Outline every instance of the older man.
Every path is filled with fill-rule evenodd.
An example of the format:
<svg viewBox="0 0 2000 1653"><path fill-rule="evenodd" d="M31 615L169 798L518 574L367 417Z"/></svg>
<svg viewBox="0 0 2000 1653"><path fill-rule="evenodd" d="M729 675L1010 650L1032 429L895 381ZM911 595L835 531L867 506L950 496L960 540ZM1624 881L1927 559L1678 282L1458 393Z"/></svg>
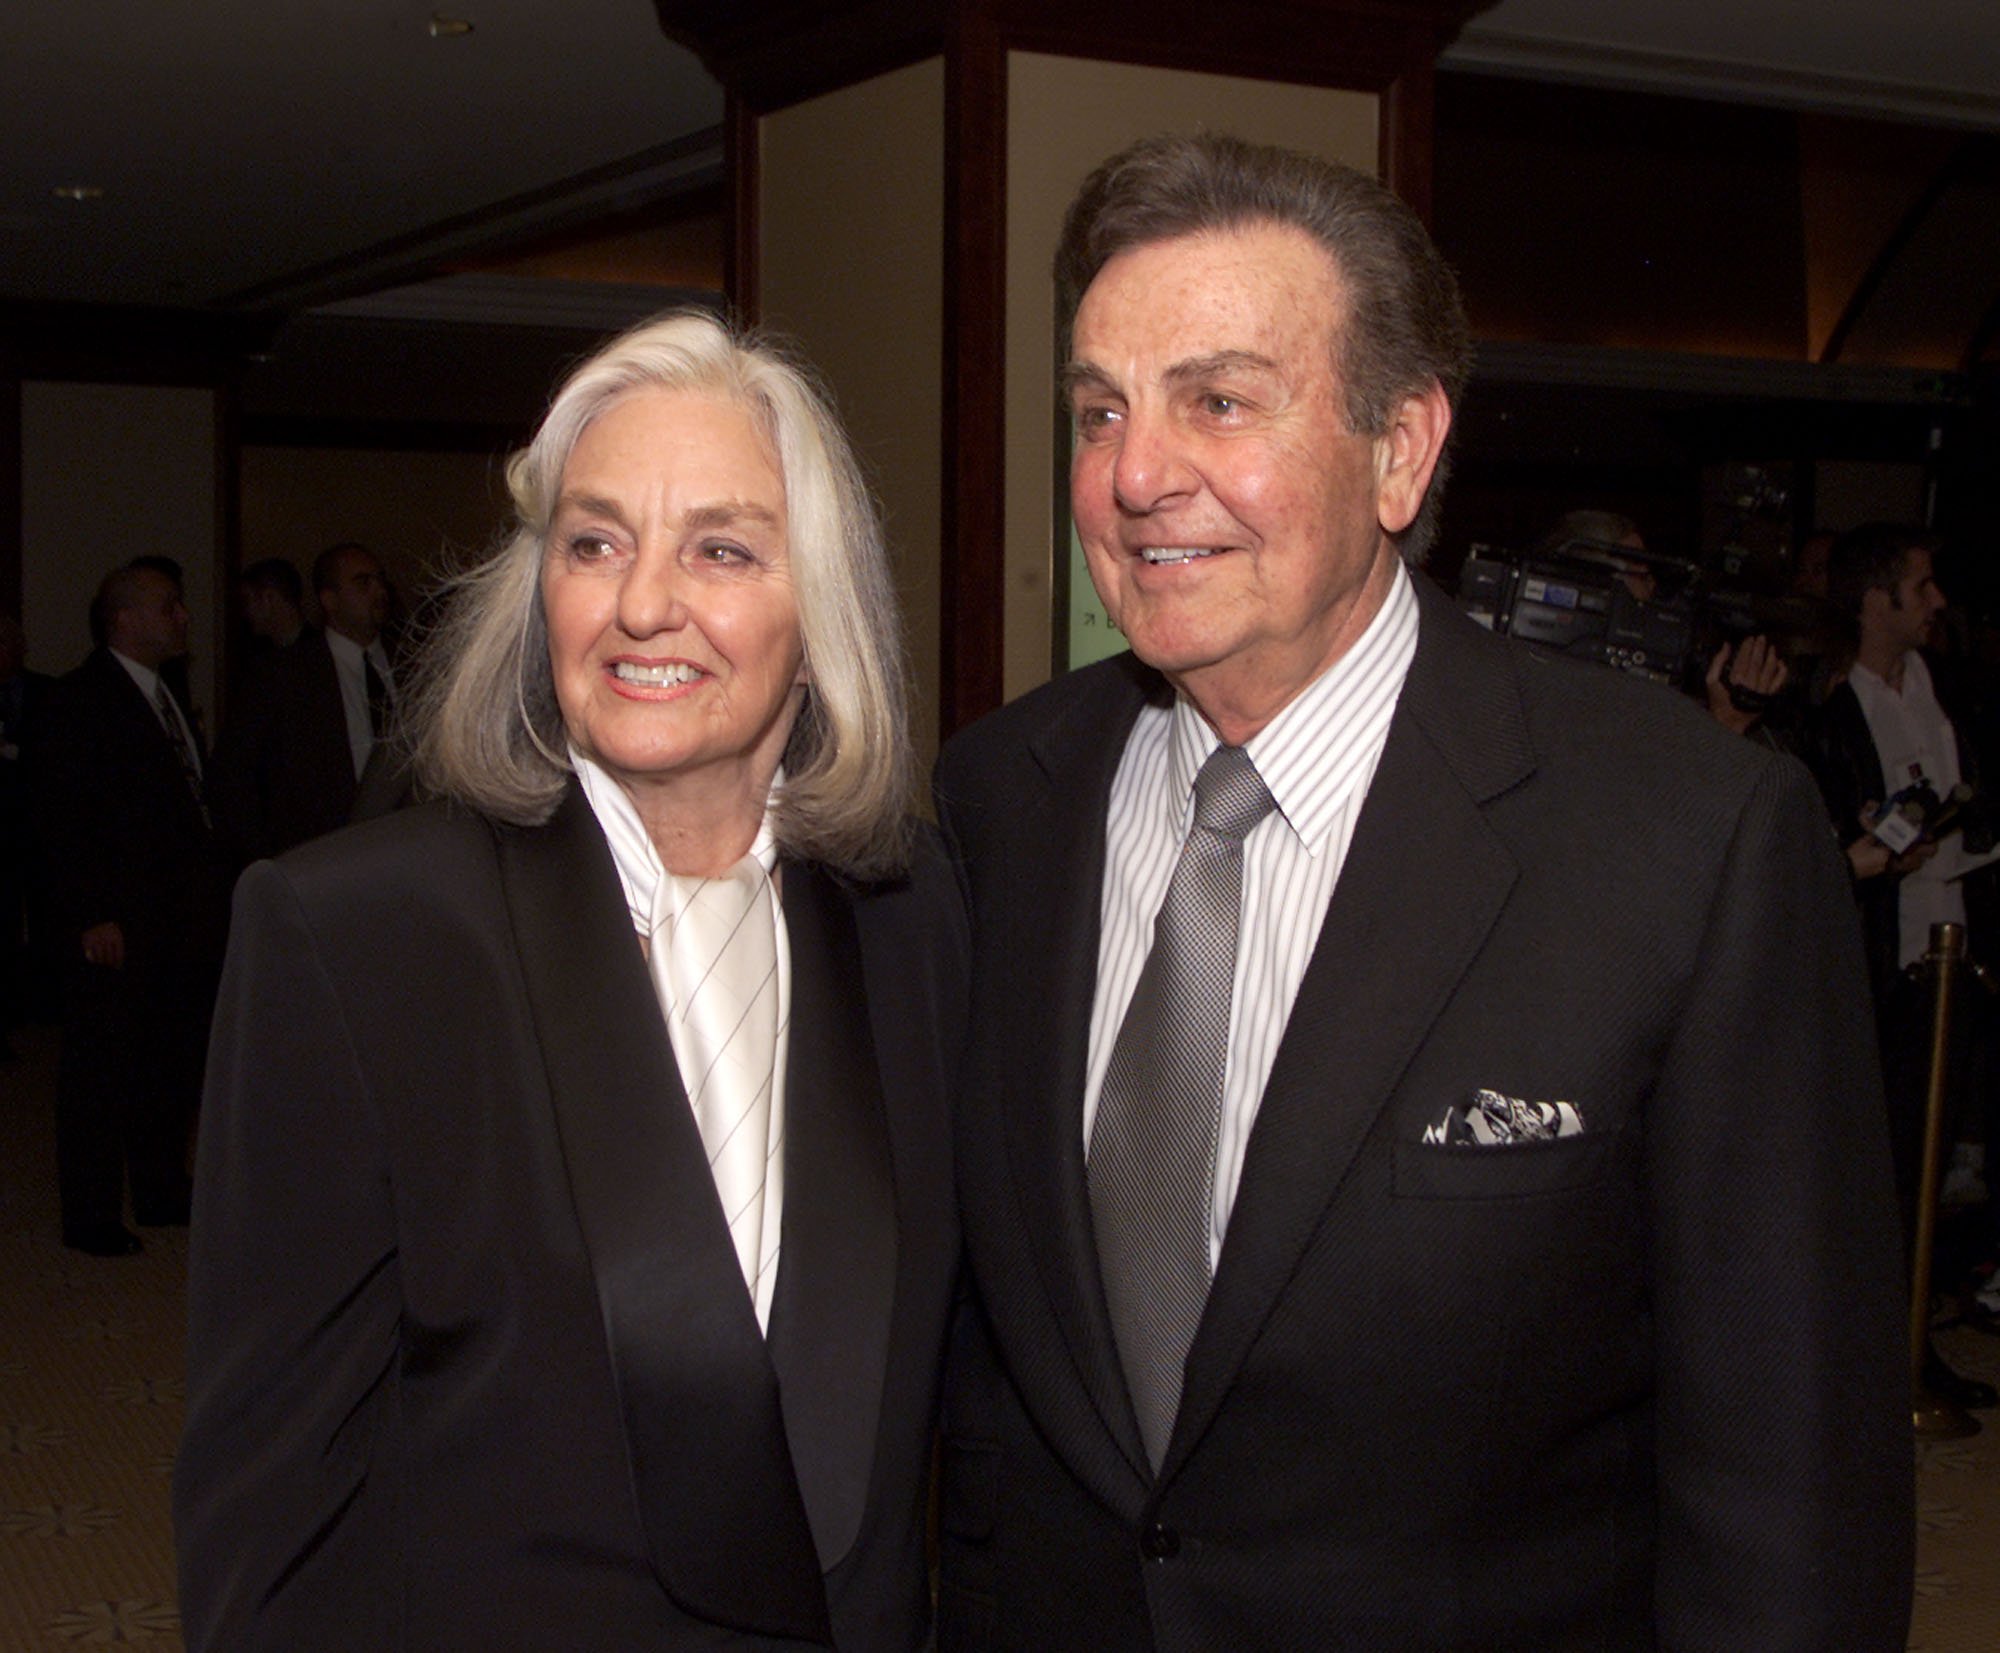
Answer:
<svg viewBox="0 0 2000 1653"><path fill-rule="evenodd" d="M119 1256L141 1249L121 1218L128 1178L135 1220L143 1227L185 1224L189 1194L186 1159L227 915L228 882L206 810L199 729L169 683L169 668L186 655L190 617L178 582L155 563L139 559L104 578L90 610L94 652L55 686L37 742L37 836L50 873L54 945L64 964L64 1040L55 1101L63 1241L86 1254Z"/></svg>
<svg viewBox="0 0 2000 1653"><path fill-rule="evenodd" d="M1903 1645L1912 1540L1897 1236L1861 964L1841 871L1805 771L1735 740L1655 686L1533 655L1473 627L1406 569L1430 538L1447 434L1469 354L1455 283L1414 217L1372 179L1300 156L1202 137L1147 141L1105 163L1072 206L1057 259L1071 330L1064 386L1076 429L1071 501L1096 586L1134 651L1027 696L950 744L937 794L963 863L976 940L973 1024L961 1101L961 1192L974 1281L948 1379L942 1647L1055 1650L1895 1649Z"/></svg>

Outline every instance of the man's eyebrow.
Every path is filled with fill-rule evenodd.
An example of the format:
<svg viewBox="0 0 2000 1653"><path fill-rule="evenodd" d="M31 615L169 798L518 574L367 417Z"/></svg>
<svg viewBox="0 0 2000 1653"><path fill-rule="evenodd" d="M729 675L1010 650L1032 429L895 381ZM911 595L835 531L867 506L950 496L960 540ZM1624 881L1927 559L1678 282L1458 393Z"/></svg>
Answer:
<svg viewBox="0 0 2000 1653"><path fill-rule="evenodd" d="M1165 370L1164 380L1176 388L1236 371L1271 372L1278 366L1271 358L1257 352L1245 350L1223 350L1188 358L1172 364ZM1090 362L1078 360L1065 364L1059 375L1059 392L1066 400L1081 391L1115 390L1116 386L1109 372Z"/></svg>
<svg viewBox="0 0 2000 1653"><path fill-rule="evenodd" d="M1084 390L1109 390L1114 388L1110 375L1103 369L1087 361L1076 360L1065 364L1058 375L1058 392L1065 400Z"/></svg>
<svg viewBox="0 0 2000 1653"><path fill-rule="evenodd" d="M1191 381L1199 381L1236 371L1274 371L1278 365L1271 359L1259 353L1245 350L1224 350L1193 357L1174 363L1167 368L1164 377L1169 384L1181 385Z"/></svg>

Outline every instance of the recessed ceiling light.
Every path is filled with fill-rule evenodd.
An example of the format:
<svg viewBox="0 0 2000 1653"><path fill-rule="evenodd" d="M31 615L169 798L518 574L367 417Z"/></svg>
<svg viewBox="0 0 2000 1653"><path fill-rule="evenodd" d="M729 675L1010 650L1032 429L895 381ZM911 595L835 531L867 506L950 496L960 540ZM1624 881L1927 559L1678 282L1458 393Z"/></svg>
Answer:
<svg viewBox="0 0 2000 1653"><path fill-rule="evenodd" d="M434 13L428 24L428 32L433 39L464 37L471 34L475 25L468 19L448 16Z"/></svg>
<svg viewBox="0 0 2000 1653"><path fill-rule="evenodd" d="M86 183L68 183L54 186L51 192L53 196L59 199L76 202L87 202L102 199L105 193L102 187Z"/></svg>

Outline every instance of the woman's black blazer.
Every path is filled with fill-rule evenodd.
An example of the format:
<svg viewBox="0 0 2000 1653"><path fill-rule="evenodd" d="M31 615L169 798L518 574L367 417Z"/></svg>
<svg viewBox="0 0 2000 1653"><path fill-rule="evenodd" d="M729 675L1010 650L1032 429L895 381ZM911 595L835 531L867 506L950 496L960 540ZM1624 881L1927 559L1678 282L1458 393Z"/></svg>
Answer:
<svg viewBox="0 0 2000 1653"><path fill-rule="evenodd" d="M200 1133L191 1253L188 1415L173 1488L189 1649L444 1653L457 1649L919 1648L929 1632L923 1522L940 1351L957 1256L945 1091L961 1013L965 942L952 876L928 837L908 882L855 890L811 864L786 863L780 876L792 961L783 1254L768 1338L759 1334L604 837L574 785L548 825L520 830L435 804L335 835L247 872L239 887Z"/></svg>

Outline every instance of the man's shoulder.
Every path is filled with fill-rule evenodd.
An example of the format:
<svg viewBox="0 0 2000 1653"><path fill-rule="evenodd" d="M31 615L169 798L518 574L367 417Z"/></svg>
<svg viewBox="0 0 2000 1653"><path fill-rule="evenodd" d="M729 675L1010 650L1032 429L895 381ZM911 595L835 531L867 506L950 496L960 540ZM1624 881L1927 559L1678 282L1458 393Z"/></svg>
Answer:
<svg viewBox="0 0 2000 1653"><path fill-rule="evenodd" d="M301 689L336 683L334 656L323 632L311 631L303 634L290 645L268 651L254 666L253 684L260 684L270 690L296 692Z"/></svg>
<svg viewBox="0 0 2000 1653"><path fill-rule="evenodd" d="M1405 698L1440 739L1489 743L1519 733L1535 767L1679 768L1691 774L1751 774L1771 757L1761 746L1726 731L1698 705L1670 685L1489 633L1439 599L1426 605L1418 657ZM1518 709L1518 730L1509 728Z"/></svg>
<svg viewBox="0 0 2000 1653"><path fill-rule="evenodd" d="M1599 665L1564 659L1524 644L1508 644L1534 768L1545 792L1550 786L1611 818L1628 809L1642 813L1668 809L1690 824L1697 818L1729 819L1775 766L1799 767L1794 761L1722 727L1702 708L1669 685Z"/></svg>
<svg viewBox="0 0 2000 1653"><path fill-rule="evenodd" d="M1122 739L1141 707L1149 701L1170 697L1163 679L1128 652L1058 676L975 721L946 742L940 757L940 774L971 775L996 764L1004 766L1033 746L1052 740Z"/></svg>
<svg viewBox="0 0 2000 1653"><path fill-rule="evenodd" d="M122 680L129 682L129 678L110 650L100 647L93 649L75 666L55 679L51 687L53 692L64 694L86 692Z"/></svg>
<svg viewBox="0 0 2000 1653"><path fill-rule="evenodd" d="M71 721L98 719L144 705L142 690L108 650L95 649L76 666L50 683L45 698L45 712L53 719L59 718Z"/></svg>

